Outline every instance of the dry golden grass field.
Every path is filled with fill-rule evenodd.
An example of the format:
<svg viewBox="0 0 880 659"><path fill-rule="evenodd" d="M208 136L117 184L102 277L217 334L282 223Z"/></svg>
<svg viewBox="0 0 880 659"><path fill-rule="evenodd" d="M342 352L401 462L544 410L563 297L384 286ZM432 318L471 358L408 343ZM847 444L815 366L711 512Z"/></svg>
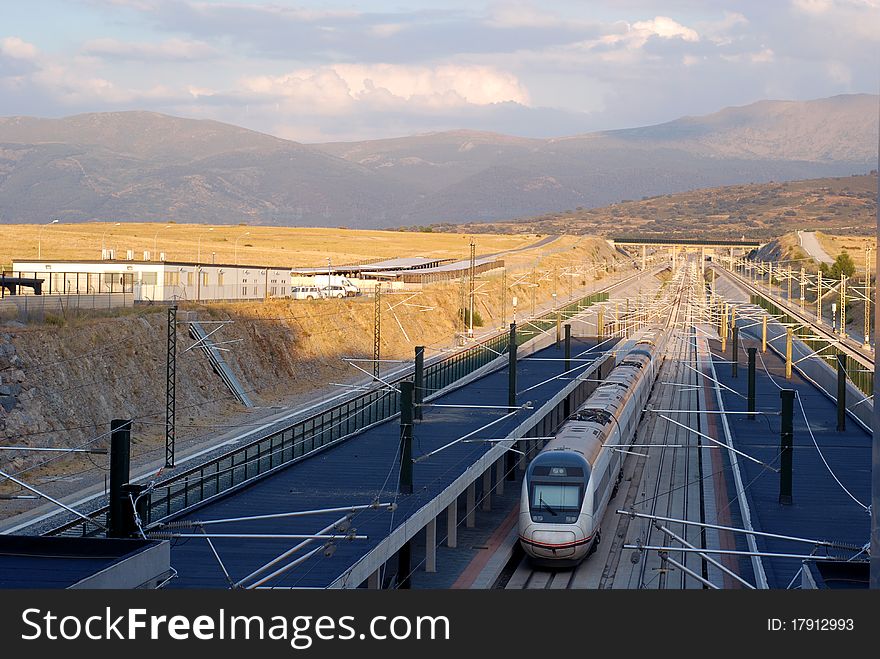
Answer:
<svg viewBox="0 0 880 659"><path fill-rule="evenodd" d="M43 259L101 259L102 246L116 250L117 259L130 249L134 251L135 259L140 260L144 251L165 253L167 260L230 263L292 267L324 265L329 256L335 264L345 264L405 256L431 256L447 258L468 258L470 235L464 234L353 230L326 228L305 228L238 226L214 226L195 224L115 223L99 223L30 225L24 224L0 225L0 266L8 268L14 260L36 259L40 251ZM490 253L523 247L540 240L533 234L505 235L483 235L477 237L477 254Z"/></svg>
<svg viewBox="0 0 880 659"><path fill-rule="evenodd" d="M865 247L869 246L872 250L876 250L876 237L852 236L843 236L833 235L817 232L816 236L821 246L832 258L836 258L841 252L846 251L850 255L858 270L864 270L865 264ZM876 257L876 251L874 251L872 258Z"/></svg>

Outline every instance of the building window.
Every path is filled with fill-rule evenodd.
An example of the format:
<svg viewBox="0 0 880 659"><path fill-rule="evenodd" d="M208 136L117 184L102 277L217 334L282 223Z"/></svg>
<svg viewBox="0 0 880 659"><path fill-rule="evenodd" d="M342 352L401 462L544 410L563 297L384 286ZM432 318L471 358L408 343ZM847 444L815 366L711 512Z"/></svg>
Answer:
<svg viewBox="0 0 880 659"><path fill-rule="evenodd" d="M179 285L179 271L166 271L164 274L164 286L175 286Z"/></svg>
<svg viewBox="0 0 880 659"><path fill-rule="evenodd" d="M155 272L143 272L141 278L141 283L144 285L148 285L155 286L158 280L157 273Z"/></svg>
<svg viewBox="0 0 880 659"><path fill-rule="evenodd" d="M193 280L192 278L193 274L192 272L186 272L186 286L192 286Z"/></svg>
<svg viewBox="0 0 880 659"><path fill-rule="evenodd" d="M270 295L272 296L276 296L277 294L277 287L274 286L270 288Z"/></svg>
<svg viewBox="0 0 880 659"><path fill-rule="evenodd" d="M209 284L208 272L203 272L202 275L202 285L204 286L208 286Z"/></svg>
<svg viewBox="0 0 880 659"><path fill-rule="evenodd" d="M286 296L286 287L282 286L281 289L281 296Z"/></svg>
<svg viewBox="0 0 880 659"><path fill-rule="evenodd" d="M247 296L247 287L245 286L243 287L242 288L242 296Z"/></svg>
<svg viewBox="0 0 880 659"><path fill-rule="evenodd" d="M223 286L223 274L222 272L218 272L217 278L217 282L218 286Z"/></svg>

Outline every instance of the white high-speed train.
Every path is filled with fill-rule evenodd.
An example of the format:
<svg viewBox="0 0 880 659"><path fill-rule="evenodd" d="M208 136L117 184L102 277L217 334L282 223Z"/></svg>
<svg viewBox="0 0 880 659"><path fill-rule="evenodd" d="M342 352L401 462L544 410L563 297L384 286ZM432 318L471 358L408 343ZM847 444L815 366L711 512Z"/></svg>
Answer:
<svg viewBox="0 0 880 659"><path fill-rule="evenodd" d="M555 436L529 464L523 481L519 519L519 539L524 550L536 564L552 567L569 567L577 564L595 550L600 540L600 522L621 478L624 454L619 450L631 441L658 371L666 336L664 328L656 327L643 329L630 340L634 342L617 365L577 411L564 422Z"/></svg>

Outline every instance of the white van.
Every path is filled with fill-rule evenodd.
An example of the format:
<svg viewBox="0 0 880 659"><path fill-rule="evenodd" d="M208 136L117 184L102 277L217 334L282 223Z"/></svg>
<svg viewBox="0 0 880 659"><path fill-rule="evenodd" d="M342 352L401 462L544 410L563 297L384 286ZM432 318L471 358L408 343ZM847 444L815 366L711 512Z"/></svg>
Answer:
<svg viewBox="0 0 880 659"><path fill-rule="evenodd" d="M324 296L319 288L315 286L296 286L291 288L291 299L301 299L311 300L318 299Z"/></svg>
<svg viewBox="0 0 880 659"><path fill-rule="evenodd" d="M324 297L331 298L343 298L347 296L347 292L345 288L341 285L330 285L320 289Z"/></svg>

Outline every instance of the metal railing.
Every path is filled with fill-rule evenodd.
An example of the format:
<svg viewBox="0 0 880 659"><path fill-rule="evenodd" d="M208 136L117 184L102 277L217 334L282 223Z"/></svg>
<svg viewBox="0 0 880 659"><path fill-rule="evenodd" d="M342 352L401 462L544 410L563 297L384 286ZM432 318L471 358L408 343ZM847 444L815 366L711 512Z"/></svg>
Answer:
<svg viewBox="0 0 880 659"><path fill-rule="evenodd" d="M397 415L400 410L400 394L396 388L381 385L377 389L351 398L280 430L154 484L148 497L144 525L154 523L214 497L240 487L256 478L300 460L326 447ZM424 379L426 394L437 392L483 367L507 351L510 333L503 332L425 366ZM516 339L518 346L534 337L534 326L545 329L555 326L557 313L554 309L518 328ZM92 536L100 533L95 526L78 519L53 528L43 535ZM590 294L559 309L563 317L608 299L608 292ZM88 515L106 525L106 516L109 509L106 505ZM413 377L410 372L393 380L389 385Z"/></svg>

